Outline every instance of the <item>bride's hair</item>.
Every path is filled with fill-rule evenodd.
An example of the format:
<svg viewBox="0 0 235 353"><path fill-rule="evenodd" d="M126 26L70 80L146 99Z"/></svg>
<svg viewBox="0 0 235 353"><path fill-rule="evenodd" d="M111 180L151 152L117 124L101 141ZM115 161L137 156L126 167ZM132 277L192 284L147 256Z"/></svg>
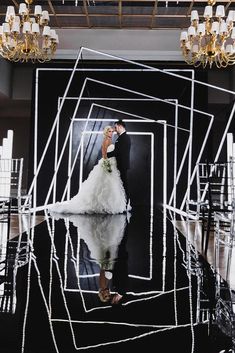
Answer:
<svg viewBox="0 0 235 353"><path fill-rule="evenodd" d="M109 129L112 129L112 127L108 125L109 126L106 126L103 130L103 135L106 136Z"/></svg>

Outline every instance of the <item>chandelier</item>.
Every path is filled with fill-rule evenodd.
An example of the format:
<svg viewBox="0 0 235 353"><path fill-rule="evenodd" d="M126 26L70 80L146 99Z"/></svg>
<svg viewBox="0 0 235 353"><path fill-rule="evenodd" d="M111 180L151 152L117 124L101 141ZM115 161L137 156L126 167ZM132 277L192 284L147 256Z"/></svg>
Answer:
<svg viewBox="0 0 235 353"><path fill-rule="evenodd" d="M49 16L48 11L42 11L41 5L35 5L34 14L30 14L30 6L34 0L25 0L25 3L20 3L19 8L18 15L15 14L15 10L13 6L8 6L5 18L5 22L0 26L0 55L5 59L16 62L26 62L30 61L34 63L38 62L42 63L51 60L55 53L58 42L58 36L55 31L48 26L49 20Z"/></svg>
<svg viewBox="0 0 235 353"><path fill-rule="evenodd" d="M180 40L182 53L187 64L197 67L202 65L204 69L207 65L211 68L213 65L219 68L224 68L230 65L235 65L235 28L233 27L235 19L235 11L230 10L226 20L225 17L225 10L223 5L218 5L216 8L215 15L213 18L213 7L215 4L215 0L210 0L205 8L203 16L204 21L200 23L198 12L195 10L191 11L191 24L187 31L181 32Z"/></svg>

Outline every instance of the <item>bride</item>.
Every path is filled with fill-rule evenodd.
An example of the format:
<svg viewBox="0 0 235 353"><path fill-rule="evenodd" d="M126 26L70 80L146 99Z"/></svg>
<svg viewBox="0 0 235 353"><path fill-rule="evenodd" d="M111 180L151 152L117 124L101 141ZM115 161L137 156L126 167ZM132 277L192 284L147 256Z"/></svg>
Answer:
<svg viewBox="0 0 235 353"><path fill-rule="evenodd" d="M79 191L72 199L61 202L57 202L54 204L49 206L49 211L56 213L79 214L90 214L94 213L101 214L118 214L126 211L126 197L124 188L120 177L120 173L117 168L116 157L107 158L107 153L114 150L114 145L112 142L113 130L111 126L106 126L103 131L102 153L102 157L91 171L88 177L81 185Z"/></svg>

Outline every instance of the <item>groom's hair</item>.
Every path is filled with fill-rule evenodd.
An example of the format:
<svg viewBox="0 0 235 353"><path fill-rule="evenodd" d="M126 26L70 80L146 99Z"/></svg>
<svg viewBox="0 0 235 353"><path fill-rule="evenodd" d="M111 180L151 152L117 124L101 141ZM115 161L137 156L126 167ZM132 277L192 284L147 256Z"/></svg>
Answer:
<svg viewBox="0 0 235 353"><path fill-rule="evenodd" d="M115 124L123 126L125 129L126 127L126 126L125 122L120 119L119 120L115 122Z"/></svg>

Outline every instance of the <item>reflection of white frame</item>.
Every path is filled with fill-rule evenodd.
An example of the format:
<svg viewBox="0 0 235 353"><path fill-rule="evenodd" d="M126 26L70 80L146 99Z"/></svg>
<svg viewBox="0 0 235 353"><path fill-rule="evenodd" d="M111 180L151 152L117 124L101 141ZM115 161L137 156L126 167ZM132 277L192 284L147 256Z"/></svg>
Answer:
<svg viewBox="0 0 235 353"><path fill-rule="evenodd" d="M130 274L128 274L129 277L141 280L145 280L148 281L152 280L152 255L151 257L152 251L152 227L153 215L150 215L150 223L149 244L149 251L146 257L149 256L149 276L145 276ZM93 291L79 289L74 289L68 288L67 283L68 264L69 260L68 257L68 253L69 252L65 251L64 262L65 263L64 268L64 290L71 291L81 291L89 293L90 292L92 293ZM75 264L78 283L80 278L88 278L97 277L99 276L99 272L93 274L83 275L79 275L79 260L80 240L80 236L78 231L78 239L79 239L78 243L79 243L76 254L76 259ZM68 234L66 234L66 244L65 248L68 249L69 243L71 247L71 245ZM80 284L79 287L80 289Z"/></svg>

